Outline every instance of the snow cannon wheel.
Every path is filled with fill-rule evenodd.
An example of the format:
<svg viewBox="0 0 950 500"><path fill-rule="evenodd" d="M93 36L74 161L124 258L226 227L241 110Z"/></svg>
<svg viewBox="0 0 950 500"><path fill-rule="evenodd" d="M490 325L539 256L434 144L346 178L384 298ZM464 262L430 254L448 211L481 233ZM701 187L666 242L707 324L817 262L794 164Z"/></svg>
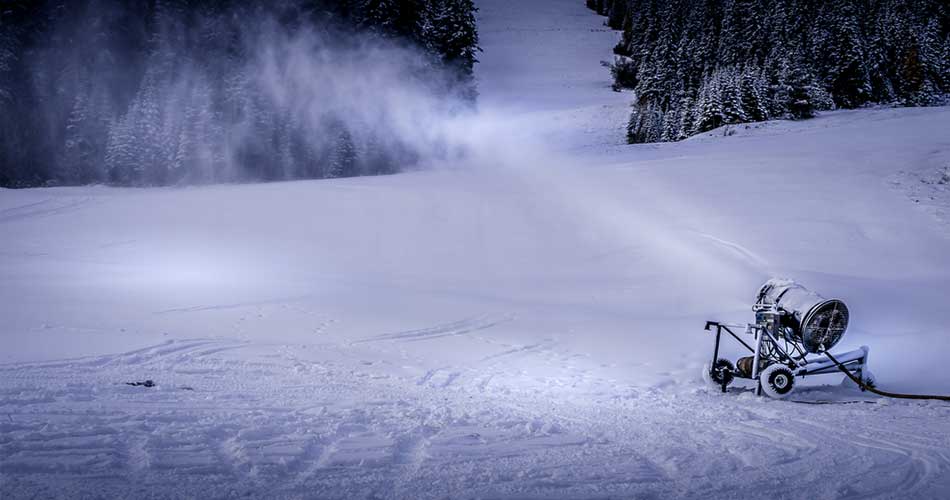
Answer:
<svg viewBox="0 0 950 500"><path fill-rule="evenodd" d="M759 377L763 392L770 397L776 399L783 399L791 393L794 387L795 377L791 369L784 365L780 364L772 364L763 371Z"/></svg>
<svg viewBox="0 0 950 500"><path fill-rule="evenodd" d="M704 367L703 374L704 381L711 387L721 389L724 393L726 388L734 381L734 365L728 360L720 357L712 367L708 362Z"/></svg>

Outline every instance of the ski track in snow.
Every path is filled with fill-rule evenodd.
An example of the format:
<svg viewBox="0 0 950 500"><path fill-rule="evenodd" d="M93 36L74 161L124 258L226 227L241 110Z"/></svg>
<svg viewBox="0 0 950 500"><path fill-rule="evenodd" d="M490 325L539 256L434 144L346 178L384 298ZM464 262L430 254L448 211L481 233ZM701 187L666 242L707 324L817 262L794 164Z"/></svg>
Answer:
<svg viewBox="0 0 950 500"><path fill-rule="evenodd" d="M231 491L253 496L342 498L363 497L609 497L732 496L767 498L761 485L794 478L820 485L827 498L908 497L939 498L950 471L950 406L925 403L811 406L693 389L606 389L595 393L575 393L569 398L555 388L525 384L510 375L486 389L477 378L454 372L442 383L432 383L442 370L432 370L417 381L380 377L338 362L306 363L261 352L257 357L235 356L242 343L219 340L175 341L115 355L52 363L0 365L0 469L4 499L32 494L63 498L91 496L229 496ZM126 386L123 382L151 376L159 380L154 388ZM905 426L908 418L933 422L926 430ZM505 356L533 356L531 349L514 349ZM788 498L812 498L817 490L804 490ZM850 390L830 391L849 398Z"/></svg>
<svg viewBox="0 0 950 500"><path fill-rule="evenodd" d="M12 222L20 222L41 217L45 217L63 214L79 209L91 202L92 198L83 198L60 200L48 199L15 207L0 210L0 224Z"/></svg>
<svg viewBox="0 0 950 500"><path fill-rule="evenodd" d="M511 318L494 319L489 317L479 317L466 319L422 329L380 335L360 340L354 341L354 344L370 342L393 341L412 342L462 335L490 328L510 320Z"/></svg>

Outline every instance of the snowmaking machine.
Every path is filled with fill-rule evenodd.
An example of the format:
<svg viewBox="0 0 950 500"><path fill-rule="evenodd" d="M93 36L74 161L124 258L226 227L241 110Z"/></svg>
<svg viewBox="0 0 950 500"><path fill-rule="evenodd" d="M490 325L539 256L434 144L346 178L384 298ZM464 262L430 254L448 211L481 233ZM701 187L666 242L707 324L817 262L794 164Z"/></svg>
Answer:
<svg viewBox="0 0 950 500"><path fill-rule="evenodd" d="M843 366L862 382L862 386L874 387L874 377L867 368L869 348L865 346L849 352L829 356L828 351L842 339L849 322L849 309L840 299L827 299L791 280L771 279L760 288L752 309L755 314L755 322L743 325L706 321L705 330L715 329L715 342L711 364L706 365L703 374L705 380L723 391L737 378L749 379L756 382L756 395L765 394L773 398L784 398L793 391L795 378L822 374L839 373ZM750 354L737 360L735 364L724 358L719 358L720 344L725 332L742 345ZM741 332L750 337L752 342L747 342L736 332Z"/></svg>

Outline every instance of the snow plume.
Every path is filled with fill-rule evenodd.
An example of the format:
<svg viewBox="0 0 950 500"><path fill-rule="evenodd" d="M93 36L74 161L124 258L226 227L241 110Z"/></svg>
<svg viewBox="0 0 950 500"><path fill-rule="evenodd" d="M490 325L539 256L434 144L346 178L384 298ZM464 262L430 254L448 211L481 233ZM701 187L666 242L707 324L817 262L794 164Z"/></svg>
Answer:
<svg viewBox="0 0 950 500"><path fill-rule="evenodd" d="M329 6L312 13L275 6L175 7L176 2L160 2L152 17L143 21L132 5L116 4L109 8L75 8L74 17L62 15L48 28L19 27L42 34L34 40L21 35L20 64L13 71L24 76L21 90L0 80L0 88L23 94L16 102L0 101L4 138L0 140L0 185L78 184L102 182L119 185L146 186L245 181L343 177L391 173L448 156L453 151L441 125L473 107L474 89L469 70L446 60L449 56L415 36L354 28L363 21L340 18Z"/></svg>
<svg viewBox="0 0 950 500"><path fill-rule="evenodd" d="M449 123L470 114L472 103L463 96L467 89L453 74L435 67L430 56L412 48L365 37L355 37L342 43L330 42L318 33L310 32L289 37L281 37L264 44L247 71L253 86L262 89L264 98L275 108L282 110L292 126L302 128L316 142L315 146L329 152L331 160L323 163L330 169L354 168L354 171L327 171L323 177L384 173L399 165L422 163L445 159L458 149L457 140L448 135ZM351 151L358 153L352 158L344 157Z"/></svg>
<svg viewBox="0 0 950 500"><path fill-rule="evenodd" d="M665 277L655 295L671 294L669 301L681 310L696 314L705 313L709 296L742 297L739 302L722 299L730 307L745 309L750 292L775 272L771 263L737 244L711 236L700 228L686 228L694 214L710 210L684 199L668 181L646 169L639 169L632 184L629 176L592 164L590 155L572 154L558 138L560 121L550 115L510 117L501 110L482 109L476 119L454 121L465 132L453 135L466 138L470 153L463 163L501 189L515 192L525 205L545 214L542 219L576 239L571 245L627 249L633 257L617 263L614 271L620 276L634 276L641 280L644 268ZM604 183L614 178L626 189L604 189Z"/></svg>
<svg viewBox="0 0 950 500"><path fill-rule="evenodd" d="M451 74L437 67L429 54L380 39L351 34L334 38L311 29L285 34L270 21L272 29L259 32L248 49L252 54L240 68L220 76L220 89L214 89L216 80L199 61L185 65L184 71L166 70L161 59L147 69L145 82L110 141L106 160L111 180L127 184L152 184L343 177L391 173L407 166L441 157L447 152L446 139L439 134L440 124L466 108L465 102L454 92L458 83ZM125 152L126 140L145 151ZM157 89L150 74L156 71Z"/></svg>

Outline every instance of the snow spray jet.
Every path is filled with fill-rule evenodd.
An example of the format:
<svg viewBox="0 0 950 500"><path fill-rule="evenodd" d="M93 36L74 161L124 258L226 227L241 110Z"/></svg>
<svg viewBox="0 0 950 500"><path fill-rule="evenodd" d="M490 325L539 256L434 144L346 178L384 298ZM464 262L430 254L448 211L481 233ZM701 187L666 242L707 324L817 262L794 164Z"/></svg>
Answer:
<svg viewBox="0 0 950 500"><path fill-rule="evenodd" d="M693 307L696 313L705 312L707 291L733 298L737 308L745 308L749 288L769 274L765 262L753 255L747 258L728 248L728 243L687 227L688 221L709 208L692 206L671 186L663 184L644 172L628 190L611 186L610 169L589 166L590 159L575 155L548 139L564 133L555 129L559 125L549 120L542 121L532 117L514 118L503 110L483 109L477 115L452 121L452 135L471 154L464 160L470 169L483 171L509 185L521 185L525 191L525 203L542 205L562 219L585 231L596 230L612 248L634 248L638 258L628 262L629 269L635 276L649 267L649 272L663 274L671 292L683 294L677 298L677 307Z"/></svg>
<svg viewBox="0 0 950 500"><path fill-rule="evenodd" d="M470 112L472 104L462 96L468 90L454 73L436 67L431 55L414 48L375 38L353 35L343 40L328 40L326 34L307 30L287 36L274 29L275 35L269 38L257 52L246 72L274 107L285 112L291 125L302 129L313 148L329 152L322 177L332 177L393 172L406 165L424 165L459 157L462 153L459 142L446 133L446 124Z"/></svg>

